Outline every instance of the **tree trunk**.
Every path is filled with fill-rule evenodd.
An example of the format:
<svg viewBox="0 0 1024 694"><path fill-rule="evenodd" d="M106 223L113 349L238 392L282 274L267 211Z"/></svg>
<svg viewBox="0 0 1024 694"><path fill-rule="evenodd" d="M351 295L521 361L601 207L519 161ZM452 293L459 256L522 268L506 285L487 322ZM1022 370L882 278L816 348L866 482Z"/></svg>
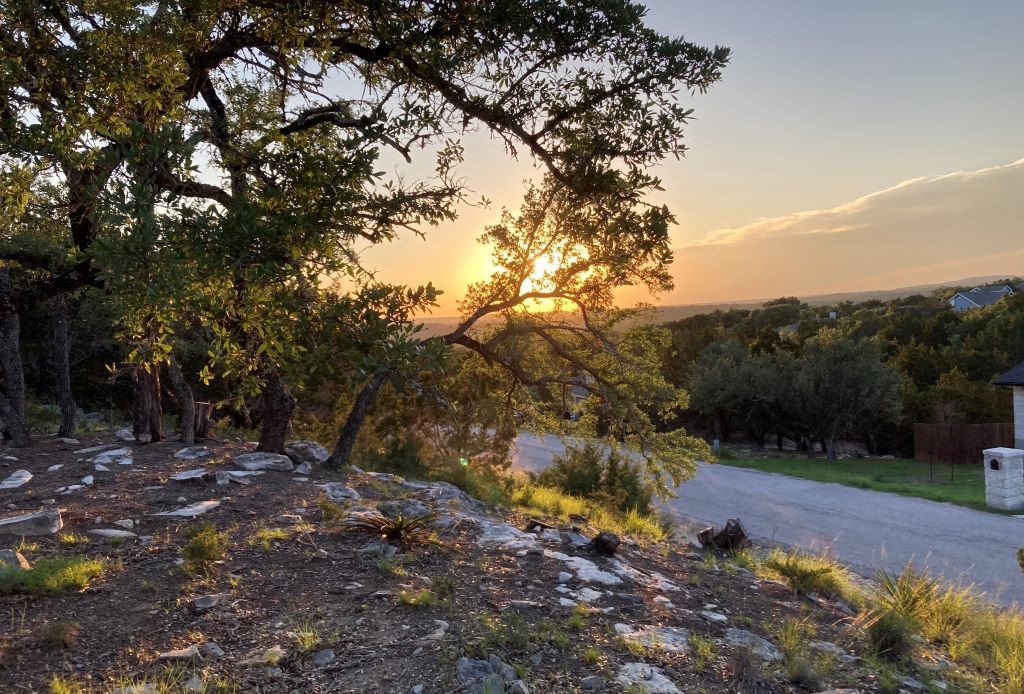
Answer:
<svg viewBox="0 0 1024 694"><path fill-rule="evenodd" d="M784 437L780 434L776 434L776 444L778 451L783 451L784 447Z"/></svg>
<svg viewBox="0 0 1024 694"><path fill-rule="evenodd" d="M832 433L825 442L826 451L828 460L837 460L836 451L836 436Z"/></svg>
<svg viewBox="0 0 1024 694"><path fill-rule="evenodd" d="M291 417L296 402L282 381L279 373L274 369L267 374L262 394L262 399L265 411L261 429L261 434L257 450L276 453L284 453L284 445L288 432Z"/></svg>
<svg viewBox="0 0 1024 694"><path fill-rule="evenodd" d="M804 441L806 456L812 459L815 457L814 442L810 437L804 437Z"/></svg>
<svg viewBox="0 0 1024 694"><path fill-rule="evenodd" d="M195 400L192 391L183 374L179 364L172 355L169 361L168 376L175 394L179 410L179 427L182 443L189 446L195 444L196 434Z"/></svg>
<svg viewBox="0 0 1024 694"><path fill-rule="evenodd" d="M194 427L194 434L195 438L200 440L209 438L210 434L210 421L213 410L213 404L208 402L195 402Z"/></svg>
<svg viewBox="0 0 1024 694"><path fill-rule="evenodd" d="M62 292L53 299L52 332L53 361L55 389L61 416L61 421L58 435L64 437L70 437L74 435L76 427L76 406L71 388L69 318L66 297Z"/></svg>
<svg viewBox="0 0 1024 694"><path fill-rule="evenodd" d="M141 443L154 443L162 440L161 414L162 414L159 371L157 365L137 366L133 373L134 385L133 432L137 441Z"/></svg>
<svg viewBox="0 0 1024 694"><path fill-rule="evenodd" d="M325 465L328 469L337 470L348 464L355 441L369 410L371 404L390 373L389 369L378 372L366 383L358 394L346 421L341 430L332 455L325 461Z"/></svg>
<svg viewBox="0 0 1024 694"><path fill-rule="evenodd" d="M20 351L20 320L12 299L13 289L9 269L0 267L0 370L3 376L2 392L0 392L0 413L6 433L11 439L12 445L20 447L29 444L29 434L24 417L24 374Z"/></svg>

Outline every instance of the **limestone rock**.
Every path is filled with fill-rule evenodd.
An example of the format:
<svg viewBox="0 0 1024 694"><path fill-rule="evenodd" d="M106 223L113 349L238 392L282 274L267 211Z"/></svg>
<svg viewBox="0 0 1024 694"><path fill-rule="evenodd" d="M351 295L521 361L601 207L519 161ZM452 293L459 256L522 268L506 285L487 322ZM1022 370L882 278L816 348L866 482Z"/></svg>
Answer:
<svg viewBox="0 0 1024 694"><path fill-rule="evenodd" d="M199 501L192 504L175 510L150 514L156 516L169 516L193 518L215 508L220 505L220 502L215 500Z"/></svg>
<svg viewBox="0 0 1024 694"><path fill-rule="evenodd" d="M87 532L101 537L123 539L138 537L137 534L126 530L118 529L94 529Z"/></svg>
<svg viewBox="0 0 1024 694"><path fill-rule="evenodd" d="M618 623L613 626L618 635L625 640L649 648L671 653L687 654L690 649L689 645L690 633L686 628L663 626L655 626L651 625L634 628L626 624Z"/></svg>
<svg viewBox="0 0 1024 694"><path fill-rule="evenodd" d="M0 490L13 489L22 486L32 479L33 475L27 470L21 469L15 471L0 483Z"/></svg>
<svg viewBox="0 0 1024 694"><path fill-rule="evenodd" d="M587 691L592 692L599 692L603 690L606 683L603 677L597 675L593 675L584 678L581 682L581 686Z"/></svg>
<svg viewBox="0 0 1024 694"><path fill-rule="evenodd" d="M178 450L174 455L175 459L194 460L201 459L212 455L212 451L206 446L190 446Z"/></svg>
<svg viewBox="0 0 1024 694"><path fill-rule="evenodd" d="M638 691L647 694L683 694L671 680L666 677L660 668L639 662L625 664L620 668L615 680L625 689L634 688L630 691Z"/></svg>
<svg viewBox="0 0 1024 694"><path fill-rule="evenodd" d="M4 549L0 551L0 569L5 569L16 568L24 570L31 570L31 565L21 553L14 550Z"/></svg>
<svg viewBox="0 0 1024 694"><path fill-rule="evenodd" d="M117 449L105 451L94 457L92 461L94 464L107 465L113 464L126 465L133 465L133 451L129 448L117 448Z"/></svg>
<svg viewBox="0 0 1024 694"><path fill-rule="evenodd" d="M130 519L121 519L123 520L114 521L114 525L116 525L124 529L128 530L132 530L136 525L134 521Z"/></svg>
<svg viewBox="0 0 1024 694"><path fill-rule="evenodd" d="M312 473L312 467L307 461L298 465L293 472L298 475L306 476ZM301 479L299 478L295 478L296 480Z"/></svg>
<svg viewBox="0 0 1024 694"><path fill-rule="evenodd" d="M285 446L285 454L297 465L309 464L310 466L317 465L322 465L329 457L329 451L322 445L314 441L308 440L296 440L288 442Z"/></svg>
<svg viewBox="0 0 1024 694"><path fill-rule="evenodd" d="M127 427L122 427L115 432L114 437L119 441L126 442L130 442L135 441L135 436L131 429Z"/></svg>
<svg viewBox="0 0 1024 694"><path fill-rule="evenodd" d="M179 472L168 478L171 480L176 481L199 480L203 479L208 473L207 468L199 468L197 469L187 470Z"/></svg>
<svg viewBox="0 0 1024 694"><path fill-rule="evenodd" d="M49 473L55 472L60 470L64 465L62 464L56 464L48 467L46 471Z"/></svg>
<svg viewBox="0 0 1024 694"><path fill-rule="evenodd" d="M336 655L334 651L330 649L325 649L318 652L314 657L312 662L315 667L323 667L330 664L336 659Z"/></svg>
<svg viewBox="0 0 1024 694"><path fill-rule="evenodd" d="M197 611L202 611L208 610L217 606L224 598L224 593L217 593L198 597L193 600L193 604Z"/></svg>
<svg viewBox="0 0 1024 694"><path fill-rule="evenodd" d="M110 449L119 447L116 444L105 444L101 445L93 446L74 451L74 455L90 455L94 453L98 453Z"/></svg>
<svg viewBox="0 0 1024 694"><path fill-rule="evenodd" d="M8 518L0 519L0 534L23 535L42 535L55 533L63 527L62 519L59 510L48 510L40 512L20 515Z"/></svg>
<svg viewBox="0 0 1024 694"><path fill-rule="evenodd" d="M255 471L278 470L287 472L291 472L293 468L292 462L287 456L279 454L264 452L253 452L239 455L234 458L234 463L240 467L247 471Z"/></svg>
<svg viewBox="0 0 1024 694"><path fill-rule="evenodd" d="M340 483L326 483L318 486L323 489L326 497L331 501L336 502L340 502L348 500L357 500L361 498L358 492L344 484Z"/></svg>
<svg viewBox="0 0 1024 694"><path fill-rule="evenodd" d="M699 615L709 622L723 624L728 622L728 618L726 615L710 610L702 610Z"/></svg>
<svg viewBox="0 0 1024 694"><path fill-rule="evenodd" d="M213 659L217 659L224 656L224 652L220 646L215 642L210 641L199 645L199 651L204 658Z"/></svg>
<svg viewBox="0 0 1024 694"><path fill-rule="evenodd" d="M195 662L203 659L198 646L194 644L182 649L172 650L159 654L158 659L164 661L190 661Z"/></svg>
<svg viewBox="0 0 1024 694"><path fill-rule="evenodd" d="M765 639L756 635L749 631L733 628L726 630L725 639L730 645L749 647L755 655L766 661L775 662L782 660L782 654L775 646Z"/></svg>

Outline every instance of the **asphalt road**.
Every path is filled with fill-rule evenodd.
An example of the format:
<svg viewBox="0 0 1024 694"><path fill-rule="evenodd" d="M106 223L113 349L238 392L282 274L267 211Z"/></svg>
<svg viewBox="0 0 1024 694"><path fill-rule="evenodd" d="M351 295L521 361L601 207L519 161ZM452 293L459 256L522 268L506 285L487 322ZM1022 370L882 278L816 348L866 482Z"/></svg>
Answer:
<svg viewBox="0 0 1024 694"><path fill-rule="evenodd" d="M871 577L877 569L898 570L908 561L956 584L972 584L987 593L989 600L1006 605L1024 604L1024 575L1016 563L1015 549L1024 545L1024 519L972 510L953 505L721 465L702 465L695 477L676 488L677 497L662 505L675 516L706 525L721 525L730 517L739 517L755 540L829 553L863 575ZM538 471L550 464L552 454L563 450L559 440L551 436L521 435L512 461L516 469Z"/></svg>

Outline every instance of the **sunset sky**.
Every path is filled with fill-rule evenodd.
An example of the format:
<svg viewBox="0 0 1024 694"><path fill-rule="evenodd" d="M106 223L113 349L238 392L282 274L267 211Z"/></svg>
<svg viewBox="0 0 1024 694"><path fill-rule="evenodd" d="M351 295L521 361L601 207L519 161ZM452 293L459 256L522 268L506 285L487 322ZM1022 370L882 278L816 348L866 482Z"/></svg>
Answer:
<svg viewBox="0 0 1024 694"><path fill-rule="evenodd" d="M648 22L660 31L705 44L730 46L734 54L721 82L707 94L683 97L696 111L688 130L689 156L659 167L665 190L660 199L676 213L676 290L656 300L663 304L698 303L888 288L974 276L1024 274L1024 69L1024 4L1018 0L970 2L924 0L844 3L811 1L698 2L689 0L650 0ZM524 179L539 176L529 160L510 161L500 145L482 134L468 137L463 172L476 195L491 199L491 208L465 207L458 221L431 231L426 241L408 238L365 255L384 280L415 284L430 280L446 291L438 315L452 315L466 284L487 270L487 251L474 241L483 226L496 219L502 206L516 207ZM644 297L625 293L626 302Z"/></svg>

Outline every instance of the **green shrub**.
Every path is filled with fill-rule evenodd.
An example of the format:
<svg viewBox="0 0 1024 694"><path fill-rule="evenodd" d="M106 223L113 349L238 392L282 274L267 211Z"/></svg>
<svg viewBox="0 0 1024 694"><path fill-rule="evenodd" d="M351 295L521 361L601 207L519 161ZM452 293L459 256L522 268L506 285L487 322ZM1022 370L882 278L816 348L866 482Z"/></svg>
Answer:
<svg viewBox="0 0 1024 694"><path fill-rule="evenodd" d="M566 493L589 499L623 512L634 510L646 516L652 512L652 489L644 481L640 466L630 462L614 451L604 453L598 445L588 442L580 448L567 448L565 454L553 456L553 464L538 475L537 480L540 485L556 488Z"/></svg>
<svg viewBox="0 0 1024 694"><path fill-rule="evenodd" d="M218 532L212 523L205 523L196 527L187 535L188 540L182 549L182 555L185 561L186 569L194 572L208 569L214 563L223 559L229 546L230 538L226 532Z"/></svg>

